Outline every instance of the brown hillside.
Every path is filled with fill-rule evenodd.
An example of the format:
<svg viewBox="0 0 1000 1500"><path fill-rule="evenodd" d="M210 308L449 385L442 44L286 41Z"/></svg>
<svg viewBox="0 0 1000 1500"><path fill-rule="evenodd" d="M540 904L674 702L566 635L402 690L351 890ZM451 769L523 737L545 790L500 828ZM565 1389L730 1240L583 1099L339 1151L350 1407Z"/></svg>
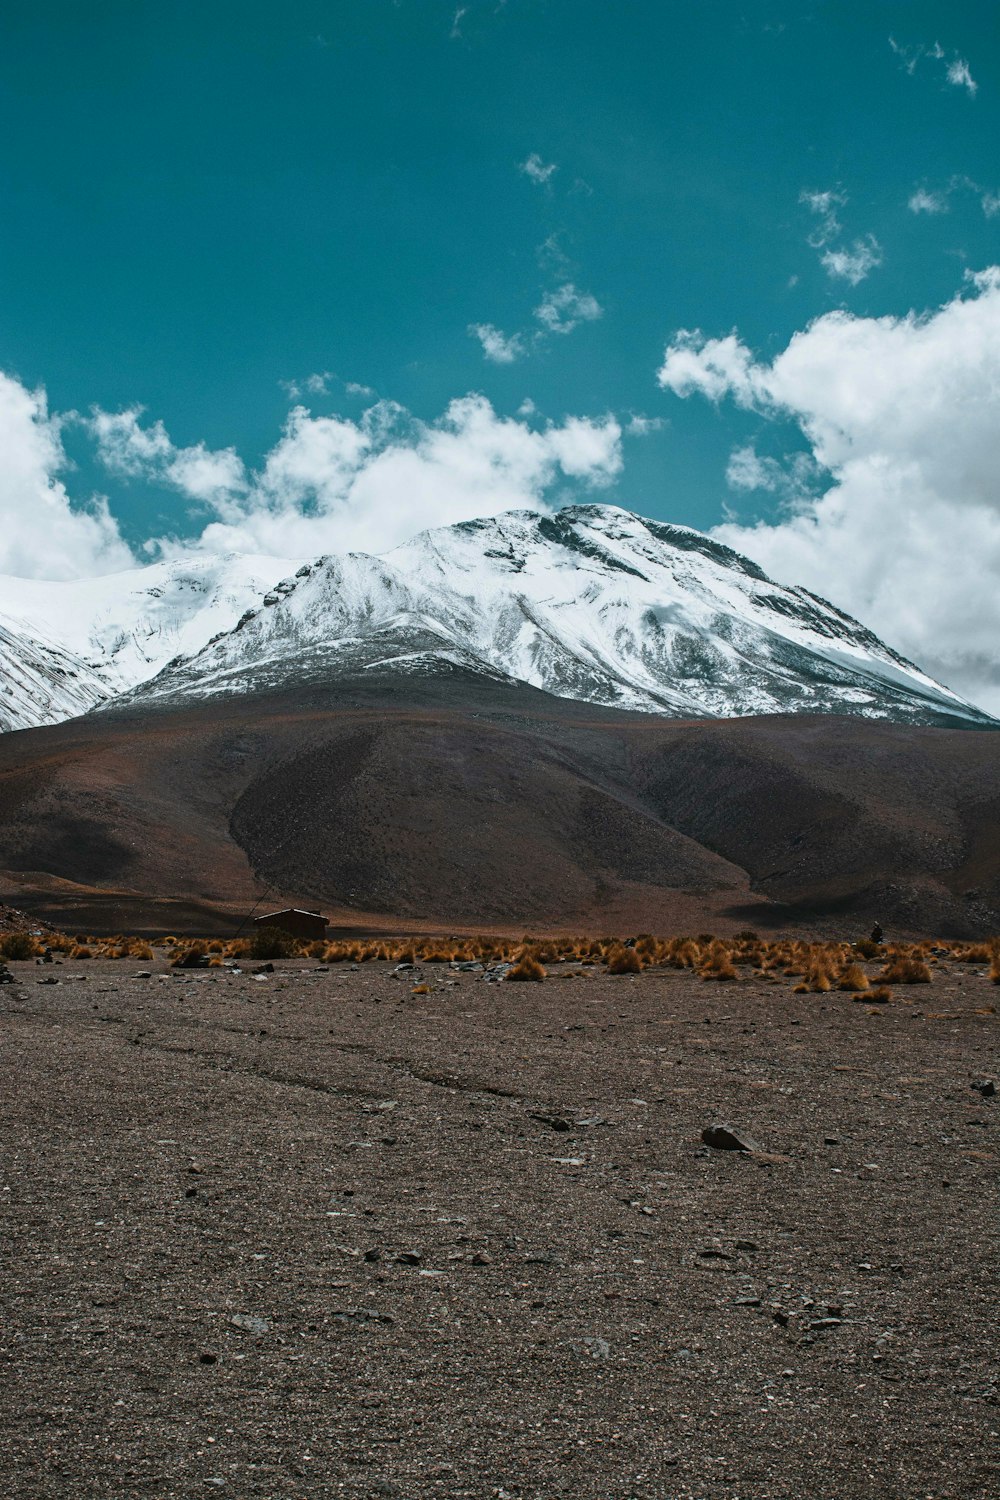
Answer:
<svg viewBox="0 0 1000 1500"><path fill-rule="evenodd" d="M778 925L851 930L875 916L898 930L971 936L1000 929L1000 741L992 733L916 728L848 719L792 717L691 722L618 714L524 689L452 679L442 684L364 684L334 705L321 697L235 700L126 718L102 715L0 737L0 899L75 927L203 930L234 923L262 898L321 903L338 924L691 929Z"/></svg>

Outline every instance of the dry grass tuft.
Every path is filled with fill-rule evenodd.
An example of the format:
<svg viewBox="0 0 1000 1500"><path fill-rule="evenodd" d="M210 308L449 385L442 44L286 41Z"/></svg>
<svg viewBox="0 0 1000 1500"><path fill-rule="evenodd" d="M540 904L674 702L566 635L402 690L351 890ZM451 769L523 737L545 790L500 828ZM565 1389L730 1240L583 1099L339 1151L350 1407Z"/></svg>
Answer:
<svg viewBox="0 0 1000 1500"><path fill-rule="evenodd" d="M931 971L923 959L899 955L892 958L885 969L878 977L881 984L907 984L928 983L932 981Z"/></svg>
<svg viewBox="0 0 1000 1500"><path fill-rule="evenodd" d="M978 964L991 962L994 955L990 945L986 943L978 943L969 945L954 952L953 956L959 961Z"/></svg>
<svg viewBox="0 0 1000 1500"><path fill-rule="evenodd" d="M637 974L642 971L642 962L635 948L621 946L613 948L607 956L607 972L614 975Z"/></svg>
<svg viewBox="0 0 1000 1500"><path fill-rule="evenodd" d="M837 989L844 991L864 991L869 989L870 985L867 975L858 963L851 963L842 970L837 980Z"/></svg>
<svg viewBox="0 0 1000 1500"><path fill-rule="evenodd" d="M39 950L34 939L30 933L23 931L12 931L0 937L0 959L23 960L33 958Z"/></svg>
<svg viewBox="0 0 1000 1500"><path fill-rule="evenodd" d="M547 976L547 972L537 957L532 953L525 951L511 970L506 975L506 981L525 982L542 982Z"/></svg>

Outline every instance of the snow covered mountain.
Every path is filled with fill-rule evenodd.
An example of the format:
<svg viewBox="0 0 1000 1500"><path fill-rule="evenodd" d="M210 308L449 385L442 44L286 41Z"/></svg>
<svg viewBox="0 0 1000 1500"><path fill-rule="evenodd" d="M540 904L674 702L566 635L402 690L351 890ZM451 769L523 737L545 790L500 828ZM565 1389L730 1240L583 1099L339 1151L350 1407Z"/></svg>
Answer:
<svg viewBox="0 0 1000 1500"><path fill-rule="evenodd" d="M195 654L213 638L231 629L249 607L260 605L274 582L297 563L287 559L231 554L175 559L107 576L61 582L0 576L0 730L29 727L73 717L155 675L173 656Z"/></svg>
<svg viewBox="0 0 1000 1500"><path fill-rule="evenodd" d="M671 716L708 717L787 712L839 713L912 722L992 726L994 721L924 674L853 619L804 589L776 585L754 563L694 530L652 522L613 506L580 505L547 516L523 510L426 532L380 558L358 553L304 564L246 611L230 630L191 655L182 655L126 696L126 702L177 702L219 695L256 693L306 681L328 683L364 672L425 673L449 663L486 675L517 679L559 696Z"/></svg>

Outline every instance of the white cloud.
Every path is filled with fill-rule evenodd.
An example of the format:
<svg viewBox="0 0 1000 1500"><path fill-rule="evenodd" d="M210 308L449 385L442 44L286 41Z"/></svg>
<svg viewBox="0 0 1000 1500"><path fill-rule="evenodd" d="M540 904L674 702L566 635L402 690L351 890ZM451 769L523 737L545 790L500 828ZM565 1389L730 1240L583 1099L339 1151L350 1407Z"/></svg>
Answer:
<svg viewBox="0 0 1000 1500"><path fill-rule="evenodd" d="M856 239L850 249L828 249L821 257L821 263L831 277L845 280L852 286L857 285L869 275L872 270L882 265L883 261L882 249L875 237L870 234L863 238Z"/></svg>
<svg viewBox="0 0 1000 1500"><path fill-rule="evenodd" d="M644 436L663 429L666 425L665 419L661 417L653 417L640 413L633 413L626 426L625 431L628 436Z"/></svg>
<svg viewBox="0 0 1000 1500"><path fill-rule="evenodd" d="M840 189L801 190L798 201L807 207L818 221L806 241L812 248L824 251L819 260L831 277L847 280L852 285L857 285L876 267L882 264L882 250L874 236L870 235L855 240L852 246L834 247L833 242L842 234L842 226L836 211L847 205L848 197Z"/></svg>
<svg viewBox="0 0 1000 1500"><path fill-rule="evenodd" d="M300 406L291 411L283 434L244 495L219 494L213 503L218 519L208 525L196 545L214 551L237 549L296 556L353 550L383 552L420 530L515 508L542 509L567 486L604 487L622 470L620 423L610 415L599 419L571 418L541 427L498 415L482 395L470 395L452 402L438 421L423 423L393 403L379 402L358 421L337 417L316 417Z"/></svg>
<svg viewBox="0 0 1000 1500"><path fill-rule="evenodd" d="M988 708L1000 713L1000 487L1000 266L969 276L964 292L939 309L919 316L860 318L843 311L828 313L797 334L771 363L758 362L735 335L713 341L691 332L680 333L666 350L659 383L682 397L697 392L717 401L729 394L740 407L798 425L809 445L813 470L832 476L823 494L799 495L779 522L717 527L720 538L756 559L773 577L808 587L847 609L927 670ZM730 471L749 480L756 477L751 459L734 455ZM764 481L776 477L765 463Z"/></svg>
<svg viewBox="0 0 1000 1500"><path fill-rule="evenodd" d="M546 163L538 153L531 153L525 161L519 164L519 170L530 179L538 185L547 185L554 174L558 169L558 163Z"/></svg>
<svg viewBox="0 0 1000 1500"><path fill-rule="evenodd" d="M95 408L87 425L96 441L98 460L111 472L123 478L141 477L168 485L198 502L210 502L219 494L227 494L247 488L243 463L233 449L211 451L202 443L186 448L176 448L160 419L145 428L140 424L142 408L137 407L111 414Z"/></svg>
<svg viewBox="0 0 1000 1500"><path fill-rule="evenodd" d="M911 195L908 201L908 209L915 214L940 215L949 212L949 204L947 195L942 192L933 192L923 188L918 188Z"/></svg>
<svg viewBox="0 0 1000 1500"><path fill-rule="evenodd" d="M760 368L754 364L752 354L735 333L716 339L705 339L700 330L679 330L666 350L664 363L658 374L659 384L682 398L696 392L718 403L725 395L732 395L739 405L746 407L766 405L766 394L759 374Z"/></svg>
<svg viewBox="0 0 1000 1500"><path fill-rule="evenodd" d="M108 573L134 565L134 558L121 537L103 497L94 498L85 508L74 506L58 474L68 467L61 437L59 418L50 414L44 390L29 390L14 377L0 372L0 531L0 572L29 577L62 579Z"/></svg>
<svg viewBox="0 0 1000 1500"><path fill-rule="evenodd" d="M894 37L890 36L889 41L890 48L901 60L901 65L909 75L913 75L924 49L918 46L914 47L903 46L896 41Z"/></svg>
<svg viewBox="0 0 1000 1500"><path fill-rule="evenodd" d="M360 383L352 381L346 381L344 389L347 394L353 396L368 399L376 396L376 391L370 386Z"/></svg>
<svg viewBox="0 0 1000 1500"><path fill-rule="evenodd" d="M817 465L811 454L802 452L786 455L782 461L758 453L751 443L736 448L731 452L726 471L726 482L732 489L747 492L768 492L780 495L787 500L800 500L811 495L818 475Z"/></svg>
<svg viewBox="0 0 1000 1500"><path fill-rule="evenodd" d="M534 316L548 332L556 334L569 334L582 322L598 320L603 314L603 310L592 294L579 292L573 283L568 282L545 294L541 303L534 311Z"/></svg>
<svg viewBox="0 0 1000 1500"><path fill-rule="evenodd" d="M334 378L333 371L324 371L311 374L301 381L297 380L280 381L279 385L285 390L289 400L294 401L300 400L304 394L311 394L320 395L329 393L329 381Z"/></svg>
<svg viewBox="0 0 1000 1500"><path fill-rule="evenodd" d="M468 332L480 341L484 356L488 361L498 364L509 364L515 362L524 353L523 342L518 334L507 336L493 325L488 323L470 324Z"/></svg>
<svg viewBox="0 0 1000 1500"><path fill-rule="evenodd" d="M978 87L971 74L968 62L956 56L948 65L946 76L949 83L958 87L964 87L971 97L975 97Z"/></svg>
<svg viewBox="0 0 1000 1500"><path fill-rule="evenodd" d="M818 219L818 225L807 238L810 245L814 248L821 248L826 245L841 232L841 225L836 212L838 208L845 206L848 200L840 190L801 190L799 199Z"/></svg>
<svg viewBox="0 0 1000 1500"><path fill-rule="evenodd" d="M956 194L970 194L976 197L985 216L991 218L1000 214L1000 195L985 188L973 179L963 174L955 174L949 180L946 186L931 190L922 186L916 189L908 201L909 208L913 213L938 214L949 213L951 206L951 198Z"/></svg>
<svg viewBox="0 0 1000 1500"><path fill-rule="evenodd" d="M780 488L780 467L774 459L760 457L752 445L745 445L732 450L726 470L726 482L733 489L748 491L774 491Z"/></svg>
<svg viewBox="0 0 1000 1500"><path fill-rule="evenodd" d="M899 57L901 66L909 76L913 76L921 59L926 58L945 64L944 78L948 84L965 89L970 96L974 98L979 86L972 77L969 63L956 52L949 57L945 50L937 40L930 47L922 44L903 45L897 42L894 37L889 36L890 49Z"/></svg>
<svg viewBox="0 0 1000 1500"><path fill-rule="evenodd" d="M218 495L239 492L245 488L246 480L242 462L233 449L210 451L202 442L194 446L175 450L163 470L163 477L167 483L195 501L209 503Z"/></svg>

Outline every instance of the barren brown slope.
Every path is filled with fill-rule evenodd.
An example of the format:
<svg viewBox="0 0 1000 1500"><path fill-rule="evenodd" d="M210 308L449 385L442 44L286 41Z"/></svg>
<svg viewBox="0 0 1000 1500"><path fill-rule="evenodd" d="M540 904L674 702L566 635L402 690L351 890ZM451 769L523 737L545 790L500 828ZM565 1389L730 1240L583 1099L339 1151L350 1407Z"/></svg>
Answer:
<svg viewBox="0 0 1000 1500"><path fill-rule="evenodd" d="M666 928L779 924L853 928L875 914L895 928L969 935L1000 928L1000 740L993 734L804 717L687 722L621 714L454 672L444 680L342 683L332 692L235 700L125 718L105 714L0 738L0 895L56 920L89 927L207 928L233 922L260 898L319 903L340 923Z"/></svg>

